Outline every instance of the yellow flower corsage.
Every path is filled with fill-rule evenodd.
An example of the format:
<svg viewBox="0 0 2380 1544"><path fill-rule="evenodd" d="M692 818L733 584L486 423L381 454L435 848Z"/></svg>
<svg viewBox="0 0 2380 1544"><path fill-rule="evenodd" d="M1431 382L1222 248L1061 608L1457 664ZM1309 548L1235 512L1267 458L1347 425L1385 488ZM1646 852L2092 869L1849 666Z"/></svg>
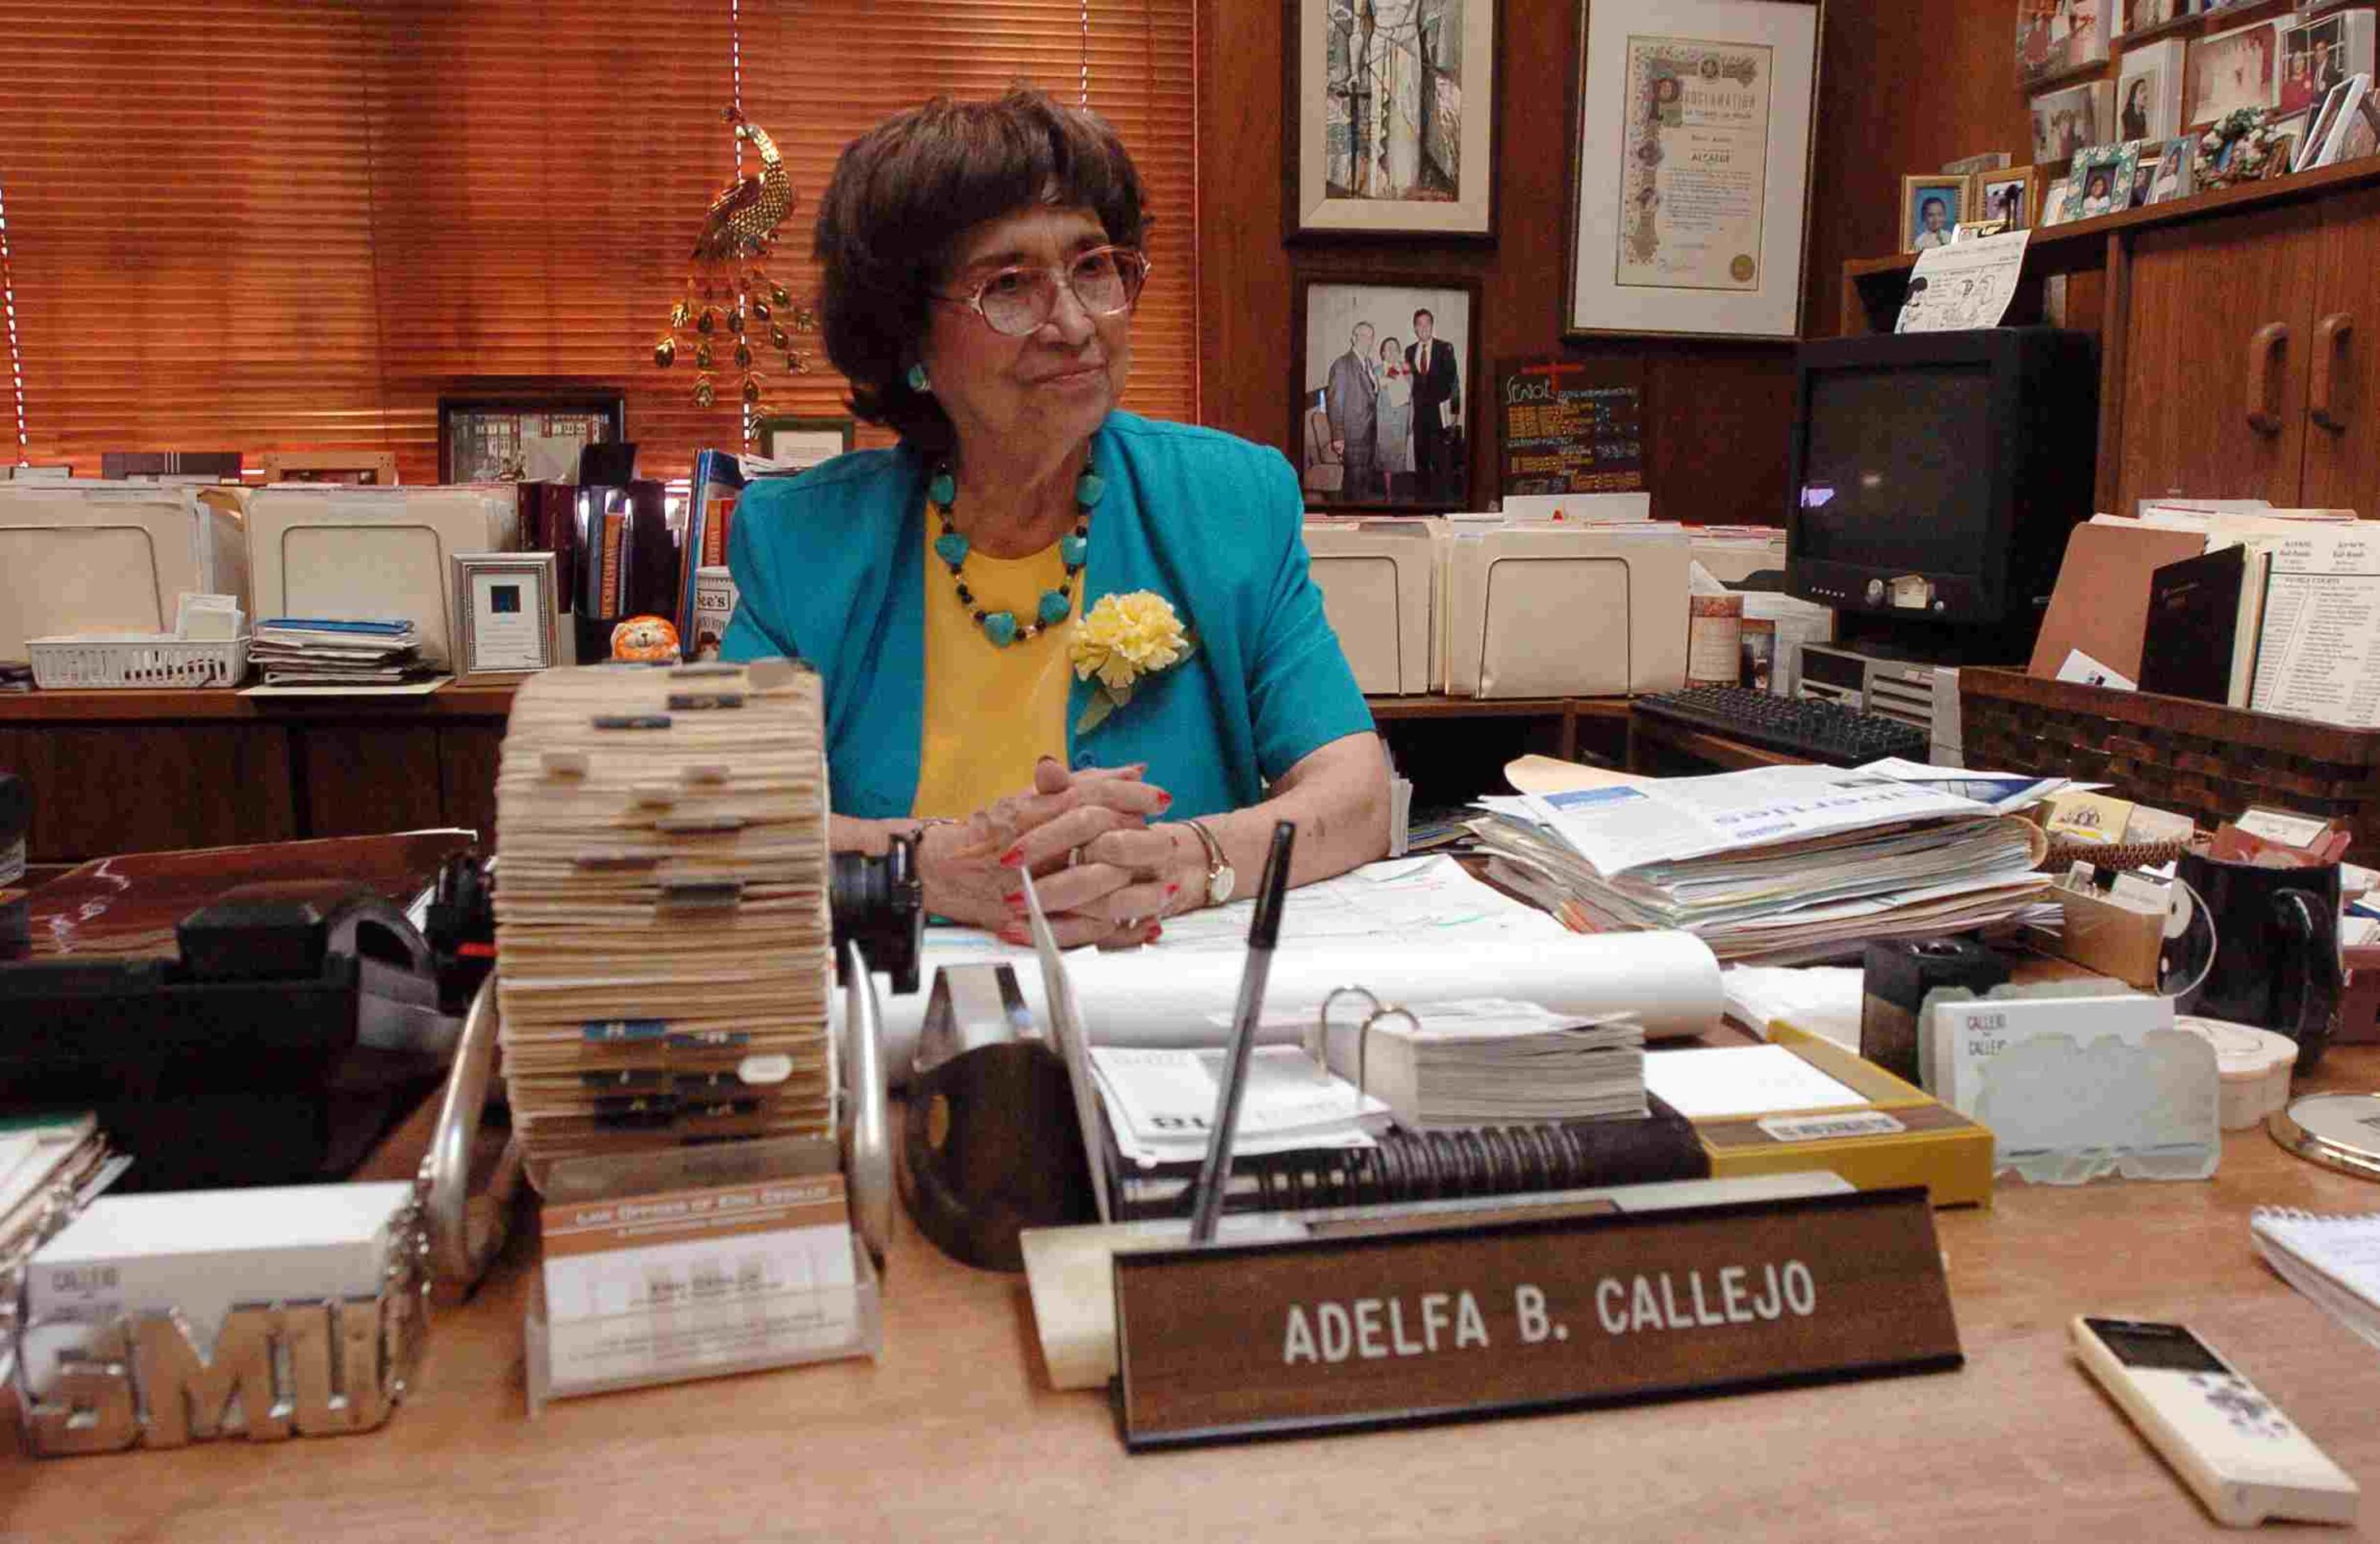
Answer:
<svg viewBox="0 0 2380 1544"><path fill-rule="evenodd" d="M1076 735L1087 734L1115 710L1129 703L1136 685L1147 675L1172 667L1194 652L1196 645L1170 602L1151 590L1103 595L1082 617L1071 639L1070 655L1077 678L1097 683L1097 690L1075 726Z"/></svg>

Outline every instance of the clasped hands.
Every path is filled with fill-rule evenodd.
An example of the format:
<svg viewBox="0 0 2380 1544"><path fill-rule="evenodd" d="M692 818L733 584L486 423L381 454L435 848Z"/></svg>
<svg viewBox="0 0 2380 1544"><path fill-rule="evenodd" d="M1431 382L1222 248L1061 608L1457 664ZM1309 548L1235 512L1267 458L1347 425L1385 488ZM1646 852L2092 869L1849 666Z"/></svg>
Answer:
<svg viewBox="0 0 2380 1544"><path fill-rule="evenodd" d="M1171 806L1171 794L1145 781L1145 766L1073 771L1046 757L1037 765L1032 791L1002 798L962 821L930 825L920 835L918 859L928 911L995 931L1013 944L1031 942L1021 873L1032 872L1038 896L1059 946L1131 947L1156 941L1161 917L1190 908L1204 898L1205 850L1193 833L1179 825L1151 829L1148 822Z"/></svg>

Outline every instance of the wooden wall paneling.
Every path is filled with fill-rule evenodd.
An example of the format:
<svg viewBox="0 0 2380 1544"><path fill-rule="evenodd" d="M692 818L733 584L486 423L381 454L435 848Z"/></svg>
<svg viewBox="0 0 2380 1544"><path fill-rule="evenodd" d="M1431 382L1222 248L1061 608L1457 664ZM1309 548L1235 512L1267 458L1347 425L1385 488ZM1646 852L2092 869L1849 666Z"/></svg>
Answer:
<svg viewBox="0 0 2380 1544"><path fill-rule="evenodd" d="M2314 323L2306 346L2309 383L2301 498L2311 506L2355 509L2368 518L2380 517L2380 271L2373 258L2380 249L2380 188L2334 196L2324 204L2313 309Z"/></svg>
<svg viewBox="0 0 2380 1544"><path fill-rule="evenodd" d="M305 835L314 837L373 834L437 827L447 822L442 800L440 730L431 724L312 724L293 728Z"/></svg>
<svg viewBox="0 0 2380 1544"><path fill-rule="evenodd" d="M1647 469L1658 516L1696 520L1777 522L1781 519L1791 415L1791 346L1601 339L1566 346L1562 339L1580 8L1542 0L1502 6L1495 244L1405 237L1282 241L1281 176L1285 70L1282 7L1232 0L1200 0L1200 201L1201 395L1203 422L1298 455L1289 442L1293 276L1300 272L1475 275L1481 286L1478 357L1488 371L1498 359L1534 355L1640 356L1647 359ZM1497 489L1498 444L1490 381L1464 381L1472 485L1482 502ZM1860 90L1855 76L1836 82L1828 58L1828 89ZM1853 20L1870 0L1851 0Z"/></svg>
<svg viewBox="0 0 2380 1544"><path fill-rule="evenodd" d="M438 729L442 819L444 824L469 827L479 833L483 852L494 852L496 840L496 781L505 728L500 724L448 724Z"/></svg>
<svg viewBox="0 0 2380 1544"><path fill-rule="evenodd" d="M279 730L243 724L163 723L134 725L42 725L0 730L0 767L24 773L35 800L28 857L37 862L71 863L120 853L282 841L298 834L287 736Z"/></svg>
<svg viewBox="0 0 2380 1544"><path fill-rule="evenodd" d="M2097 444L2106 447L2122 444L2129 327L2116 326L2102 330L2101 344ZM2126 232L2108 235L2103 286L2107 315L2119 317L2128 315L2131 242ZM2099 513L2131 513L2119 505L2120 457L2111 454L2098 456L2095 468L2094 507Z"/></svg>
<svg viewBox="0 0 2380 1544"><path fill-rule="evenodd" d="M2133 237L2127 272L2125 367L2121 439L2101 455L2118 460L2115 508L2129 511L2140 497L2177 492L2199 498L2263 497L2285 505L2297 502L2305 431L2304 396L2320 222L2319 206L2292 204L2200 225L2143 230ZM2277 322L2289 330L2273 366L2271 407L2279 419L2277 432L2261 432L2248 423L2252 341L2262 328Z"/></svg>

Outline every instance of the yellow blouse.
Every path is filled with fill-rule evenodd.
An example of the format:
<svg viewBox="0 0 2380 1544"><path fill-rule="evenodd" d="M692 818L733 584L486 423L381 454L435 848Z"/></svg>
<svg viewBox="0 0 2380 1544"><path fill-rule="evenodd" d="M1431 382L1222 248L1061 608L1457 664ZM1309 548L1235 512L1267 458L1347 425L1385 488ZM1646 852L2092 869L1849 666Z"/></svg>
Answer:
<svg viewBox="0 0 2380 1544"><path fill-rule="evenodd" d="M1002 796L1029 790L1038 757L1066 758L1065 716L1071 672L1067 650L1081 610L1079 579L1068 620L1029 640L996 648L957 597L948 567L931 550L939 523L929 517L926 527L923 730L914 816L962 819ZM1065 577L1062 560L1055 542L1038 553L1007 561L972 552L965 562L965 578L978 605L987 611L1007 610L1025 622L1036 615L1041 592L1057 588Z"/></svg>

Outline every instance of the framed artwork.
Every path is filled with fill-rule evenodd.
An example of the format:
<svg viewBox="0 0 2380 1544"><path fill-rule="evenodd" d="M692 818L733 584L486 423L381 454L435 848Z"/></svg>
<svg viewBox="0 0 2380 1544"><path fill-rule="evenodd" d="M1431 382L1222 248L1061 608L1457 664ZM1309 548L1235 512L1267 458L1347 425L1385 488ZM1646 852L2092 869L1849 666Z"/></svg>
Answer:
<svg viewBox="0 0 2380 1544"><path fill-rule="evenodd" d="M759 419L752 425L752 443L759 456L804 470L854 449L856 421L849 418L778 415Z"/></svg>
<svg viewBox="0 0 2380 1544"><path fill-rule="evenodd" d="M1807 209L1822 0L1597 0L1583 10L1573 132L1569 273L1561 332L1566 338L1618 334L1791 339L1798 334L1808 228Z"/></svg>
<svg viewBox="0 0 2380 1544"><path fill-rule="evenodd" d="M1999 222L2006 231L2031 228L2038 215L2040 177L2034 167L2025 166L1976 174L1973 179L1975 219Z"/></svg>
<svg viewBox="0 0 2380 1544"><path fill-rule="evenodd" d="M2065 218L2070 222L2123 212L2131 207L2139 155L2138 147L2131 143L2094 146L2076 153L2068 176Z"/></svg>
<svg viewBox="0 0 2380 1544"><path fill-rule="evenodd" d="M540 480L577 481L579 451L589 443L618 444L625 441L624 394L616 388L547 390L530 386L515 391L492 387L484 394L439 396L440 482L446 483Z"/></svg>
<svg viewBox="0 0 2380 1544"><path fill-rule="evenodd" d="M459 624L454 660L460 675L474 675L530 673L555 664L558 597L554 553L458 553L454 556L455 609Z"/></svg>
<svg viewBox="0 0 2380 1544"><path fill-rule="evenodd" d="M2028 87L2102 64L2109 58L2110 16L2117 0L2019 0L2016 36L2016 63L2018 84Z"/></svg>
<svg viewBox="0 0 2380 1544"><path fill-rule="evenodd" d="M2120 57L2116 93L2115 140L2168 140L2181 134L2186 44L2177 37L2129 48Z"/></svg>
<svg viewBox="0 0 2380 1544"><path fill-rule="evenodd" d="M2108 141L2112 138L2113 84L2104 80L2046 92L2030 100L2034 146L2033 161L2036 166L2068 163L2083 147Z"/></svg>
<svg viewBox="0 0 2380 1544"><path fill-rule="evenodd" d="M1443 511L1472 507L1469 426L1478 382L1480 282L1475 277L1300 274L1294 286L1292 337L1296 345L1291 443L1301 447L1299 470L1308 506L1322 512Z"/></svg>
<svg viewBox="0 0 2380 1544"><path fill-rule="evenodd" d="M260 460L263 478L266 483L302 482L385 486L398 483L395 457L393 452L350 451L309 452L276 451L263 453Z"/></svg>
<svg viewBox="0 0 2380 1544"><path fill-rule="evenodd" d="M1501 0L1284 0L1285 89L1283 109L1284 240L1418 235L1438 240L1495 238L1494 180Z"/></svg>
<svg viewBox="0 0 2380 1544"><path fill-rule="evenodd" d="M1969 176L1906 176L1902 178L1900 222L1901 252L1918 252L1952 244L1956 226L1970 218L1972 180Z"/></svg>
<svg viewBox="0 0 2380 1544"><path fill-rule="evenodd" d="M2192 126L2209 124L2240 108L2272 108L2279 99L2279 21L2261 22L2193 41L2188 50L2188 94L2184 120Z"/></svg>

